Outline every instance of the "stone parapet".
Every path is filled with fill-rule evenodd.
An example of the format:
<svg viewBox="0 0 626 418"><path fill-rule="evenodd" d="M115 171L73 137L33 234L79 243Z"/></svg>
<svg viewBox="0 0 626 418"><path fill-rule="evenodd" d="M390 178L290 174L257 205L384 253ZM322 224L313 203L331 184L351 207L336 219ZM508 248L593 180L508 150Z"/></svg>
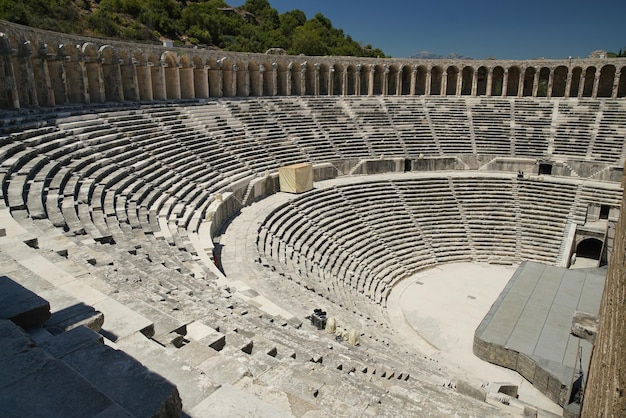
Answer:
<svg viewBox="0 0 626 418"><path fill-rule="evenodd" d="M194 99L222 97L329 95L399 95L537 97L626 97L626 60L622 58L570 58L558 60L482 60L458 59L428 60L404 58L322 57L240 53L202 48L170 47L149 43L126 42L51 32L0 21L0 59L5 70L0 76L0 108L10 109L85 103Z"/></svg>

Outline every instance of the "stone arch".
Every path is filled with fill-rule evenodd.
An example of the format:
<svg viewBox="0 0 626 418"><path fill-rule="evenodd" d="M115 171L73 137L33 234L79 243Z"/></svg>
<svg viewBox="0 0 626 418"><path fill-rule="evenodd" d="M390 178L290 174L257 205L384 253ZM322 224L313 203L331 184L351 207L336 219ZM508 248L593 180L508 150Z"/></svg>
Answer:
<svg viewBox="0 0 626 418"><path fill-rule="evenodd" d="M597 238L590 237L586 237L579 242L576 247L576 252L577 258L585 258L597 260L600 260L602 255L603 245L604 245L603 241Z"/></svg>
<svg viewBox="0 0 626 418"><path fill-rule="evenodd" d="M555 67L553 74L553 80L551 96L554 97L563 97L566 95L566 91L568 74L568 69L565 65Z"/></svg>
<svg viewBox="0 0 626 418"><path fill-rule="evenodd" d="M591 66L586 68L584 72L584 84L581 86L582 90L582 97L592 97L593 93L594 83L596 72L596 68L593 66ZM579 93L580 96L580 90Z"/></svg>
<svg viewBox="0 0 626 418"><path fill-rule="evenodd" d="M319 81L318 90L318 94L321 96L330 94L329 93L330 67L326 63L321 63L319 66L319 74L318 83Z"/></svg>
<svg viewBox="0 0 626 418"><path fill-rule="evenodd" d="M457 86L459 78L459 70L456 66L452 65L446 69L446 84L445 95L457 95Z"/></svg>
<svg viewBox="0 0 626 418"><path fill-rule="evenodd" d="M401 83L398 79L400 72L399 68L395 65L391 65L386 72L385 76L387 80L387 84L386 95L397 95Z"/></svg>
<svg viewBox="0 0 626 418"><path fill-rule="evenodd" d="M542 67L539 71L539 76L536 97L549 97L549 91L550 69L546 67Z"/></svg>
<svg viewBox="0 0 626 418"><path fill-rule="evenodd" d="M461 76L462 80L461 83L461 95L472 95L472 86L474 74L474 69L470 66L466 66L462 69Z"/></svg>
<svg viewBox="0 0 626 418"><path fill-rule="evenodd" d="M428 70L426 66L421 65L416 68L415 77L415 95L426 95L426 85Z"/></svg>
<svg viewBox="0 0 626 418"><path fill-rule="evenodd" d="M14 87L18 84L12 57L16 48L11 43L11 41L7 35L1 32L0 33L0 105L1 108L18 108L20 107L18 90Z"/></svg>
<svg viewBox="0 0 626 418"><path fill-rule="evenodd" d="M188 54L184 54L179 57L179 71L180 91L180 95L182 99L191 99L195 98L194 73L194 66L191 58Z"/></svg>
<svg viewBox="0 0 626 418"><path fill-rule="evenodd" d="M124 100L122 85L122 79L120 69L120 58L116 49L109 45L103 45L98 51L101 62L105 101L111 101L120 102Z"/></svg>
<svg viewBox="0 0 626 418"><path fill-rule="evenodd" d="M166 100L167 96L166 93L166 89L164 69L164 64L161 60L158 55L150 55L147 59L147 64L149 68L150 72L150 79L152 84L151 88L153 100Z"/></svg>
<svg viewBox="0 0 626 418"><path fill-rule="evenodd" d="M232 97L236 96L236 87L237 73L239 69L236 63L232 61L229 57L225 57L220 60L221 62L221 91L223 97Z"/></svg>
<svg viewBox="0 0 626 418"><path fill-rule="evenodd" d="M207 98L210 96L208 78L208 71L206 63L204 59L199 56L195 55L191 58L193 70L193 74L194 94L196 98Z"/></svg>
<svg viewBox="0 0 626 418"><path fill-rule="evenodd" d="M260 74L259 70L260 66L258 62L252 61L247 64L248 71L249 85L249 90L248 94L251 96L262 96L262 85L259 78Z"/></svg>
<svg viewBox="0 0 626 418"><path fill-rule="evenodd" d="M18 51L17 50L16 43L14 38L10 38L6 33L0 32L0 54L4 56L8 56Z"/></svg>
<svg viewBox="0 0 626 418"><path fill-rule="evenodd" d="M291 74L291 94L298 95L302 95L305 93L301 89L304 83L305 76L302 72L303 67L305 70L307 66L303 66L299 63L295 63L293 62L289 64L288 68L290 68Z"/></svg>
<svg viewBox="0 0 626 418"><path fill-rule="evenodd" d="M529 96L533 96L534 82L537 71L535 67L527 67L524 72L524 76L522 96L528 97Z"/></svg>
<svg viewBox="0 0 626 418"><path fill-rule="evenodd" d="M577 66L571 70L571 77L569 95L571 97L577 97L581 87L582 68Z"/></svg>
<svg viewBox="0 0 626 418"><path fill-rule="evenodd" d="M180 67L178 57L175 52L167 51L161 55L161 62L163 66L165 85L165 99L172 99L176 100L181 98L180 74L179 67Z"/></svg>
<svg viewBox="0 0 626 418"><path fill-rule="evenodd" d="M37 90L33 73L32 59L31 58L33 54L31 42L22 37L15 40L15 44L16 54L12 56L16 94L19 100L18 107L35 107L39 105Z"/></svg>
<svg viewBox="0 0 626 418"><path fill-rule="evenodd" d="M226 58L219 58L211 57L207 62L207 68L209 84L209 91L210 97L222 97L223 94L222 89L222 68L223 62ZM252 77L252 73L250 76Z"/></svg>
<svg viewBox="0 0 626 418"><path fill-rule="evenodd" d="M37 45L37 51L31 55L31 66L33 73L34 84L39 104L43 106L54 106L54 95L50 79L48 68L48 61L49 53L47 45L43 43Z"/></svg>
<svg viewBox="0 0 626 418"><path fill-rule="evenodd" d="M613 89L614 82L616 73L616 67L613 65L604 65L600 70L599 82L598 83L597 97L612 97Z"/></svg>
<svg viewBox="0 0 626 418"><path fill-rule="evenodd" d="M90 96L93 103L94 94L98 102L104 101L104 94L100 70L100 66L97 49L93 48L93 58L89 58L89 63L94 69L93 75L94 79L94 88L95 92L91 96L91 80L89 80L89 91L87 87L86 75L83 70L82 62L85 58L81 53L80 46L76 46L67 44L69 45L60 45L58 51L60 61L59 66L59 71L62 71L64 79L63 81L65 92L65 103L88 103Z"/></svg>
<svg viewBox="0 0 626 418"><path fill-rule="evenodd" d="M264 62L263 65L265 69L262 80L263 82L263 96L273 96L275 89L275 77L277 69L277 62Z"/></svg>
<svg viewBox="0 0 626 418"><path fill-rule="evenodd" d="M443 71L440 66L433 66L430 71L431 76L430 85L430 95L440 95L442 87Z"/></svg>
<svg viewBox="0 0 626 418"><path fill-rule="evenodd" d="M360 74L359 81L360 79L359 87L360 95L369 95L369 81L372 75L371 69L371 65L362 65L360 70Z"/></svg>
<svg viewBox="0 0 626 418"><path fill-rule="evenodd" d="M255 63L254 68L254 72L250 72L251 80L254 80L254 85L255 87L253 95L258 96L263 96L267 88L267 73L270 69L267 63L260 61ZM226 82L226 79L223 80Z"/></svg>
<svg viewBox="0 0 626 418"><path fill-rule="evenodd" d="M373 88L372 95L379 95L383 94L385 70L382 64L377 64L372 67L374 71L370 73L373 78Z"/></svg>
<svg viewBox="0 0 626 418"><path fill-rule="evenodd" d="M232 73L230 90L232 91L234 96L246 97L252 95L252 81L250 78L250 65L248 62L238 61L229 66ZM257 64L255 67L255 76L259 77L258 66ZM258 79L254 81L258 84Z"/></svg>
<svg viewBox="0 0 626 418"><path fill-rule="evenodd" d="M482 96L487 94L487 89L489 70L484 66L480 66L476 73L476 93L475 91L476 96Z"/></svg>
<svg viewBox="0 0 626 418"><path fill-rule="evenodd" d="M511 66L508 70L508 76L507 74L508 79L507 86L505 93L506 96L513 97L517 96L519 92L519 88L521 76L521 71L520 67L516 66Z"/></svg>
<svg viewBox="0 0 626 418"><path fill-rule="evenodd" d="M619 72L620 76L619 82L617 88L617 97L621 98L622 97L626 97L626 66L625 66L621 68L620 73Z"/></svg>
<svg viewBox="0 0 626 418"><path fill-rule="evenodd" d="M402 85L401 84L400 95L410 95L411 93L412 72L412 68L408 65L403 65L400 70L401 74L400 78Z"/></svg>
<svg viewBox="0 0 626 418"><path fill-rule="evenodd" d="M154 100L152 74L154 64L155 66L156 57L152 60L148 57L144 56L140 50L136 50L130 59L131 59L135 66L135 70L137 77L137 84L139 99L142 100Z"/></svg>
<svg viewBox="0 0 626 418"><path fill-rule="evenodd" d="M304 94L309 95L316 95L316 80L317 78L315 65L312 63L305 62L305 66L306 70L305 75L305 80L304 87L305 85L305 90Z"/></svg>
<svg viewBox="0 0 626 418"><path fill-rule="evenodd" d="M106 93L103 76L100 53L97 46L91 42L87 42L82 45L81 58L83 65L80 71L81 75L75 74L76 70L70 63L73 59L66 59L66 63L67 81L70 99L71 102L82 101L93 103L100 103L106 101ZM76 48L67 48L66 53L72 54ZM83 93L83 98L80 98L80 91L82 87Z"/></svg>
<svg viewBox="0 0 626 418"><path fill-rule="evenodd" d="M341 64L336 63L330 67L332 78L332 90L330 93L333 95L343 95L343 87L344 79L343 81L344 68Z"/></svg>
<svg viewBox="0 0 626 418"><path fill-rule="evenodd" d="M120 80L122 92L124 100L131 100L135 101L140 99L139 96L137 78L137 72L136 67L137 61L132 57L127 49L123 48L117 51L118 57L120 61Z"/></svg>
<svg viewBox="0 0 626 418"><path fill-rule="evenodd" d="M492 69L491 74L491 87L489 92L491 96L501 96L503 91L504 85L504 68L501 66L497 66Z"/></svg>
<svg viewBox="0 0 626 418"><path fill-rule="evenodd" d="M286 96L291 95L291 86L288 82L288 74L290 74L290 70L289 65L287 62L282 61L277 63L277 84L276 88L277 92L277 95L282 96Z"/></svg>
<svg viewBox="0 0 626 418"><path fill-rule="evenodd" d="M360 68L357 70L357 65L349 64L346 69L347 73L345 89L346 95L358 95L357 86L357 71L361 71Z"/></svg>

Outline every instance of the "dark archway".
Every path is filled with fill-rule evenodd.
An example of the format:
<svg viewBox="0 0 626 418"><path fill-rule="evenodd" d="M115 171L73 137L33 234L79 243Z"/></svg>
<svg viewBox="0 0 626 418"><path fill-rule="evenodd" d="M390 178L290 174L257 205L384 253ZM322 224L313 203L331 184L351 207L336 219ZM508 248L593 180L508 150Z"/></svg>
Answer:
<svg viewBox="0 0 626 418"><path fill-rule="evenodd" d="M440 66L436 66L431 69L431 86L430 95L440 95L442 86L442 77L443 71Z"/></svg>
<svg viewBox="0 0 626 418"><path fill-rule="evenodd" d="M585 81L583 86L581 86L583 89L583 97L592 97L595 77L596 69L595 67L588 67L585 72Z"/></svg>
<svg viewBox="0 0 626 418"><path fill-rule="evenodd" d="M537 97L547 97L549 92L550 69L546 67L542 67L539 72L539 75L537 91Z"/></svg>
<svg viewBox="0 0 626 418"><path fill-rule="evenodd" d="M576 250L576 254L577 258L586 258L596 260L600 260L602 252L603 247L603 243L601 240L594 238L587 238L578 243Z"/></svg>
<svg viewBox="0 0 626 418"><path fill-rule="evenodd" d="M458 68L454 66L449 66L446 71L447 77L447 81L445 95L450 96L457 95L457 90L456 92L458 82L459 72Z"/></svg>
<svg viewBox="0 0 626 418"><path fill-rule="evenodd" d="M476 96L482 96L486 95L487 87L487 81L488 73L487 69L483 66L481 66L477 71L477 81Z"/></svg>
<svg viewBox="0 0 626 418"><path fill-rule="evenodd" d="M564 97L566 92L566 87L567 81L568 71L567 67L563 66L558 66L554 71L552 91L552 97Z"/></svg>
<svg viewBox="0 0 626 418"><path fill-rule="evenodd" d="M501 96L504 82L504 69L500 66L496 66L492 72L492 81L490 95L493 96Z"/></svg>
<svg viewBox="0 0 626 418"><path fill-rule="evenodd" d="M612 65L606 65L600 69L600 74L597 95L597 97L602 97L607 98L612 97L613 89L614 82L616 73L616 67Z"/></svg>
<svg viewBox="0 0 626 418"><path fill-rule="evenodd" d="M513 97L517 96L518 92L521 74L520 67L514 66L508 69L508 81L506 93L506 96Z"/></svg>
<svg viewBox="0 0 626 418"><path fill-rule="evenodd" d="M474 71L475 70L471 67L464 67L462 71L462 77L461 94L464 95L471 95L472 91L472 83Z"/></svg>
<svg viewBox="0 0 626 418"><path fill-rule="evenodd" d="M534 67L527 67L524 73L523 91L522 95L525 97L529 97L533 96L533 91L534 81L536 70Z"/></svg>

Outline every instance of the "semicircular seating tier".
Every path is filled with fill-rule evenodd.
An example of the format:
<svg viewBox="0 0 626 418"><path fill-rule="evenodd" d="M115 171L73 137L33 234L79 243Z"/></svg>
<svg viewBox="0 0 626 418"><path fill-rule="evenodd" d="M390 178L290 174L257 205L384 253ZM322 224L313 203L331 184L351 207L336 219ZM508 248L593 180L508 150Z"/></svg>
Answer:
<svg viewBox="0 0 626 418"><path fill-rule="evenodd" d="M431 173L423 177L372 182L358 181L353 184L313 190L276 208L259 227L257 244L260 255L282 269L286 275L296 275L311 288L325 292L332 300L340 304L348 304L362 295L373 302L384 305L393 286L406 277L442 263L469 261L510 264L529 259L554 265L563 254L565 239L571 223L583 224L588 204L596 200L591 195L603 194L605 204L617 207L622 196L618 188L596 184L592 186L564 179L529 178L519 179L514 175L474 174L451 172L446 174Z"/></svg>
<svg viewBox="0 0 626 418"><path fill-rule="evenodd" d="M597 100L466 97L272 97L155 104L130 104L12 111L1 114L0 139L0 175L2 182L2 211L19 224L29 248L3 246L0 256L15 276L50 291L45 272L26 263L30 259L43 260L70 275L76 287L91 286L128 308L117 318L128 318L134 312L154 325L153 339L166 342L171 333L191 323L208 324L224 336L227 349L219 358L238 376L237 358L263 352L282 361L255 358L249 365L257 373L278 367L299 384L264 373L264 382L313 402L311 387L311 378L299 374L290 361L317 359L316 352L327 351L328 342L275 320L246 301L235 301L199 255L197 245L216 195L282 165L303 162L322 163L364 159L477 156L527 158L559 158L564 161L588 163L586 172L572 173L573 181L518 180L510 176L432 176L407 182L372 183L366 188L356 185L312 192L277 210L266 222L266 236L259 240L259 249L317 287L321 279L329 297L345 303L350 297L372 311L383 305L392 286L405 275L438 263L467 260L512 262L525 258L553 262L559 257L559 245L568 223L583 218L586 200L617 206L618 188L584 183L606 169L622 164L626 150L626 105L622 99ZM433 371L424 372L387 353L383 337L380 343L353 355L349 362L330 352L324 360L332 374L360 370L368 377L348 386L333 387L333 396L356 403L373 395L385 398L388 385L384 382L370 390L372 371L401 380L407 393L424 393L444 405L450 396L409 376L418 375L431 384ZM384 405L419 414L418 401L408 406L401 395ZM378 202L375 212L365 208L372 200Z"/></svg>

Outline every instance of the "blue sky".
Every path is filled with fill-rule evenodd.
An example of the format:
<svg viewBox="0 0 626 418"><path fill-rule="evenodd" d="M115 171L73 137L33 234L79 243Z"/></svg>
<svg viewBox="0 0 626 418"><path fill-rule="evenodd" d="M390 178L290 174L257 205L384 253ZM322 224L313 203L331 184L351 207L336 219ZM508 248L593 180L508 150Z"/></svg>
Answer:
<svg viewBox="0 0 626 418"><path fill-rule="evenodd" d="M626 0L545 0L541 1L481 0L426 0L269 0L270 4L281 13L295 9L303 10L310 19L317 13L321 13L330 19L335 27L341 28L355 40L382 49L385 53L394 57L408 57L424 50L443 55L457 53L478 59L493 56L500 59L513 59L587 57L593 50L602 49L615 52L626 47ZM236 6L243 5L244 0L226 1Z"/></svg>

